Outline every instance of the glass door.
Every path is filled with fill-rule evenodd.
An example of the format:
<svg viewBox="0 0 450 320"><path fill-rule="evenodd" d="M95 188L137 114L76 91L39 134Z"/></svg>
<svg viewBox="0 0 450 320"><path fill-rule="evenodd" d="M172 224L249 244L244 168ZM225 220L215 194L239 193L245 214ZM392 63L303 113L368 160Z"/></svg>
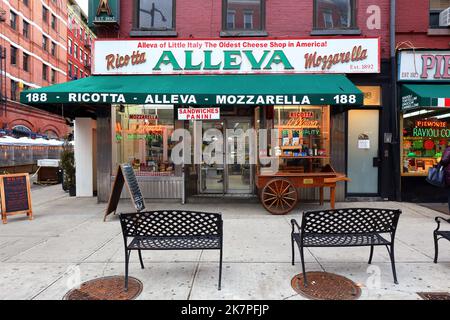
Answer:
<svg viewBox="0 0 450 320"><path fill-rule="evenodd" d="M210 161L206 162L204 158L202 162L199 166L199 193L206 194L216 193L221 194L225 193L225 183L224 160L223 162L224 157L223 146L221 150L214 150L211 155L212 158L221 159L223 161ZM210 129L215 129L220 131L223 137L224 121L202 121L202 132L203 134ZM203 138L202 152L219 138L212 135L205 141Z"/></svg>
<svg viewBox="0 0 450 320"><path fill-rule="evenodd" d="M250 164L250 140L245 134L251 127L251 120L247 118L228 118L226 122L226 137L225 150L227 157L227 161L225 167L225 192L229 193L248 194L252 192L252 167Z"/></svg>

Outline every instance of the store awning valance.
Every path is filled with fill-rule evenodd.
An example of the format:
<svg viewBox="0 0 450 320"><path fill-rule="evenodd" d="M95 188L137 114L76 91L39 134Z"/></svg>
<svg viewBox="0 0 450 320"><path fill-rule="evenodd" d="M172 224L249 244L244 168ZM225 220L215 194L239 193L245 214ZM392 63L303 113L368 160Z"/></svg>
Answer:
<svg viewBox="0 0 450 320"><path fill-rule="evenodd" d="M450 84L407 84L402 85L401 92L401 104L403 110L407 110L417 108L441 108L450 107Z"/></svg>
<svg viewBox="0 0 450 320"><path fill-rule="evenodd" d="M28 90L21 93L21 102L27 104L107 104L111 103L134 104L169 104L192 105L288 105L363 105L363 93L344 75L334 74L314 75L298 74L289 75L188 75L132 76L128 75L120 76L94 76L43 88Z"/></svg>

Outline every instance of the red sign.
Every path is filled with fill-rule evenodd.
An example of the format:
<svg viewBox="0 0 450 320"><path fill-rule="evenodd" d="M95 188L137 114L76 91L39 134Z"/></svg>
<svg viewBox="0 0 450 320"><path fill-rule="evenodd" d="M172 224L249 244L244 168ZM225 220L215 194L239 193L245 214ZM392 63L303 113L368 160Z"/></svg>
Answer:
<svg viewBox="0 0 450 320"><path fill-rule="evenodd" d="M443 121L436 121L422 120L418 120L415 122L415 126L418 127L438 128L445 128L447 127L447 123Z"/></svg>

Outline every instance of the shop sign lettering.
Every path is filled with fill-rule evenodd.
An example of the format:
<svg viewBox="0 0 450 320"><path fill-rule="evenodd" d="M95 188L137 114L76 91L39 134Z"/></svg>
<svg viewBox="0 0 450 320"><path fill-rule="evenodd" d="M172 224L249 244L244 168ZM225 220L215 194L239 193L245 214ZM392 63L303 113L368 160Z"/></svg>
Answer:
<svg viewBox="0 0 450 320"><path fill-rule="evenodd" d="M447 123L443 121L436 121L422 120L419 120L415 121L415 126L417 127L421 127L438 128L445 128L447 127Z"/></svg>
<svg viewBox="0 0 450 320"><path fill-rule="evenodd" d="M220 119L220 108L216 107L211 107L213 108L179 108L178 111L178 120L215 120Z"/></svg>
<svg viewBox="0 0 450 320"><path fill-rule="evenodd" d="M359 38L347 39L327 39L245 40L100 40L95 42L93 57L94 57L93 74L225 74L280 73L284 72L295 73L380 73L379 38Z"/></svg>
<svg viewBox="0 0 450 320"><path fill-rule="evenodd" d="M445 129L422 128L416 128L418 127L414 128L413 129L413 137L417 137L438 138L450 138L450 129L445 128Z"/></svg>
<svg viewBox="0 0 450 320"><path fill-rule="evenodd" d="M422 81L426 80L433 81L450 81L450 51L422 51L418 50L414 51L407 50L400 52L399 80L403 81L414 80L418 80Z"/></svg>

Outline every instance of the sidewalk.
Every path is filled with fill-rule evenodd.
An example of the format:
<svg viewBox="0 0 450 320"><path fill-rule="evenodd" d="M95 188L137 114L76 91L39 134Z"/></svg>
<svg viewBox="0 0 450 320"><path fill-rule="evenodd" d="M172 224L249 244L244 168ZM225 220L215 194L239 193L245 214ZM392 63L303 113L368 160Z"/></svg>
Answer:
<svg viewBox="0 0 450 320"><path fill-rule="evenodd" d="M218 253L202 251L143 252L146 268L141 271L136 253L131 255L130 275L141 280L145 286L138 299L304 299L290 287L291 278L302 271L298 256L296 266L291 266L290 231L290 218L300 218L300 210L318 209L319 205L301 204L294 214L283 216L271 216L257 203L178 204L166 203L146 203L149 209L180 208L222 213L224 221L224 264L222 290L217 291ZM98 204L95 198L69 198L60 185L37 189L32 190L34 221L28 221L25 216L9 217L8 224L0 226L0 299L61 299L68 290L67 283L73 279L66 271L80 269L81 282L103 276L124 274L123 240L117 216L111 216L103 223L103 214L106 204ZM396 240L396 255L399 286L393 283L388 254L384 248L376 248L371 269L367 274L369 248L317 248L306 252L307 271L323 270L345 276L362 286L362 299L420 299L416 292L421 291L450 292L450 243L441 240L440 261L437 265L431 262L434 254L432 232L435 228L434 216L442 214L414 204L390 202L338 203L337 207L381 207L402 209ZM373 282L379 269L381 279L380 288L369 290L366 286L367 281ZM133 211L130 201L123 201L118 210L122 212Z"/></svg>

